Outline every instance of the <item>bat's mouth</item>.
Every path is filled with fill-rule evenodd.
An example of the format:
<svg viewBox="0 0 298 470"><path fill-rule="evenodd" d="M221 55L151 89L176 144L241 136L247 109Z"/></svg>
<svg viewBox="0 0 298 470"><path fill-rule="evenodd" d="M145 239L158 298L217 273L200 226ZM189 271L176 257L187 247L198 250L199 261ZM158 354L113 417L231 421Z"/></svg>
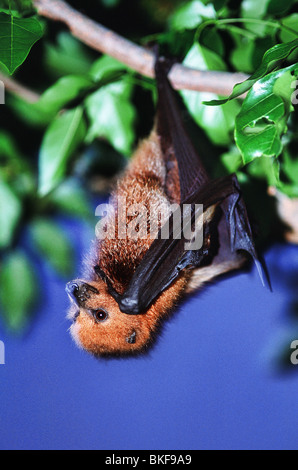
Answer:
<svg viewBox="0 0 298 470"><path fill-rule="evenodd" d="M79 280L68 282L65 289L71 302L71 307L69 312L68 317L73 323L75 323L80 314L80 308L85 308L87 300L90 299L91 294L98 294L98 290L92 286L84 282Z"/></svg>
<svg viewBox="0 0 298 470"><path fill-rule="evenodd" d="M80 314L80 310L76 310L72 317L73 324L74 323L75 323Z"/></svg>
<svg viewBox="0 0 298 470"><path fill-rule="evenodd" d="M67 319L71 321L74 324L79 316L80 314L80 310L76 303L71 299L71 305L68 311L67 315Z"/></svg>

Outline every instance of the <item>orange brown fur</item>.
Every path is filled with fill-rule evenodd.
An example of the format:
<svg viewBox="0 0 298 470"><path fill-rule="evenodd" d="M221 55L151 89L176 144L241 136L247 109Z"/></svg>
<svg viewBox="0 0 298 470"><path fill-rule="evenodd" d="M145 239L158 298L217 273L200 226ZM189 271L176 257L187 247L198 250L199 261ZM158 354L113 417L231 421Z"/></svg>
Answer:
<svg viewBox="0 0 298 470"><path fill-rule="evenodd" d="M145 313L137 315L129 315L121 312L117 302L109 292L106 282L97 276L92 270L88 280L84 281L97 290L89 295L77 315L78 308L73 304L69 313L70 318L77 318L69 330L78 346L97 356L120 355L134 354L146 350L154 338L162 321L172 310L184 293L188 293L193 291L220 274L240 267L245 259L241 255L233 254L228 261L216 255L212 265L198 268L191 271L183 270L180 275L153 303ZM162 153L158 134L153 130L150 136L140 144L128 168L118 183L110 201L115 208L116 222L115 236L112 238L110 219L107 217L107 238L96 241L93 257L87 264L93 267L98 265L115 290L120 294L125 291L134 272L153 241L150 232L146 232L148 236L144 239L119 238L117 226L118 215L117 196L125 197L127 206L140 203L148 209L148 218L142 222L147 228L150 224L150 207L156 212L163 208L165 217L169 216L167 209L171 204L180 202L180 189L178 167L174 160L166 167L165 157ZM99 322L89 313L97 309L104 309L108 314L108 318ZM210 222L215 212L217 206L211 206L204 212L204 222ZM132 334L135 336L135 342L128 341Z"/></svg>
<svg viewBox="0 0 298 470"><path fill-rule="evenodd" d="M77 344L96 356L122 355L138 353L147 349L159 328L161 320L168 314L179 299L181 293L184 289L187 283L187 274L185 273L165 291L164 291L145 313L140 315L125 315L120 311L117 303L114 299L108 292L106 284L102 281L93 282L89 283L100 289L100 294L94 297L92 301L88 305L88 307L96 307L100 306L109 312L109 319L99 324L95 323L94 319L86 311L81 309L80 315L72 326L71 331L73 337ZM136 333L136 344L127 343L127 339L133 331Z"/></svg>
<svg viewBox="0 0 298 470"><path fill-rule="evenodd" d="M183 272L173 284L161 294L144 314L136 315L126 315L121 312L115 299L109 294L106 283L100 279L95 277L87 283L96 288L100 294L93 294L80 311L79 315L71 328L71 334L78 345L94 355L121 355L143 351L151 342L162 320L172 309L179 299L186 287L189 276L188 272ZM149 137L141 143L122 179L118 182L117 187L111 198L111 202L115 205L117 218L117 196L126 197L127 205L141 203L148 208L153 207L155 211L168 206L173 202L180 202L177 196L180 192L178 168L173 165L169 175L165 166L164 159L157 134L154 130ZM153 241L149 233L147 239L119 239L116 222L116 237L97 241L95 257L93 265L98 264L116 290L120 293L124 291L133 273ZM110 318L98 324L88 311L103 307L108 313ZM136 332L136 341L133 345L126 341L132 332ZM166 194L166 180L170 176L170 194ZM68 317L73 317L74 306L72 306ZM109 231L109 222L106 227ZM149 224L150 220L143 222Z"/></svg>
<svg viewBox="0 0 298 470"><path fill-rule="evenodd" d="M153 131L148 139L144 140L140 145L135 154L128 169L121 180L118 182L116 190L112 195L111 202L116 206L116 229L115 238L107 238L99 243L98 263L116 290L120 293L124 291L131 277L151 244L153 240L148 233L148 239L135 239L127 238L123 240L118 238L118 232L117 227L118 223L117 200L118 196L126 198L127 207L140 203L148 209L148 220L143 222L150 225L149 212L151 205L156 212L160 208L169 205L169 200L165 192L166 176L166 169L157 134Z"/></svg>

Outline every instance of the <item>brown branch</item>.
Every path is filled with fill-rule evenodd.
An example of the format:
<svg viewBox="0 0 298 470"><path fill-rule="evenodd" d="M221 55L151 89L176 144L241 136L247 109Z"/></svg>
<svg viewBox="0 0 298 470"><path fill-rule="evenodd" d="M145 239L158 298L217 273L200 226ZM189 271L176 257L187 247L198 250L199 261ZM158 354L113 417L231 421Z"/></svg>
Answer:
<svg viewBox="0 0 298 470"><path fill-rule="evenodd" d="M0 79L3 83L6 90L30 103L34 103L38 100L40 96L35 92L29 89L15 80L5 75L0 72Z"/></svg>
<svg viewBox="0 0 298 470"><path fill-rule="evenodd" d="M153 78L154 76L154 55L149 51L129 41L80 13L61 0L32 0L40 16L65 23L75 37L92 48L113 57L128 66L142 75ZM179 89L187 89L199 91L210 92L225 96L230 94L235 84L243 81L248 78L246 74L214 71L200 71L183 66L179 64L175 64L170 73L169 77L174 88Z"/></svg>

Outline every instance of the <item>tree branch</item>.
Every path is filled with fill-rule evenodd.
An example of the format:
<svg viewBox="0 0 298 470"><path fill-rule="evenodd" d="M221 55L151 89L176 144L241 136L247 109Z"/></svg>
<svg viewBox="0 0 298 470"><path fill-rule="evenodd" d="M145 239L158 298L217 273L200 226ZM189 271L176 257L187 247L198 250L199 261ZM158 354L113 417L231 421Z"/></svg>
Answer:
<svg viewBox="0 0 298 470"><path fill-rule="evenodd" d="M32 103L36 102L39 98L39 94L29 89L15 80L5 75L0 72L0 79L3 83L4 84L5 90L7 90L13 94L22 98L26 101L30 103Z"/></svg>
<svg viewBox="0 0 298 470"><path fill-rule="evenodd" d="M103 53L110 55L139 73L148 77L154 78L154 55L149 51L129 41L110 30L90 19L74 9L62 0L32 0L35 6L39 15L58 21L65 23L75 37L92 48ZM169 78L174 88L210 92L225 96L230 94L235 84L243 81L248 78L246 74L214 71L200 71L183 66L179 64L175 64L172 68L170 73Z"/></svg>

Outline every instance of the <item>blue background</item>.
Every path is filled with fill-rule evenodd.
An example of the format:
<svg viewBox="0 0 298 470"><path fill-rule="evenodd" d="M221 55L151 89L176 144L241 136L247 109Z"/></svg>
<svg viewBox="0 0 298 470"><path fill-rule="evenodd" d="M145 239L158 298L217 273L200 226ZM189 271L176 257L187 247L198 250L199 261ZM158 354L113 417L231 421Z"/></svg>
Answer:
<svg viewBox="0 0 298 470"><path fill-rule="evenodd" d="M0 330L0 339L5 342L6 364L0 366L0 449L7 449L193 449L297 449L298 399L298 365L287 370L280 367L283 351L289 356L291 340L298 339L297 311L298 247L289 245L275 245L265 255L272 279L273 293L263 288L254 270L221 280L185 302L175 316L167 324L162 336L150 354L139 358L116 360L97 360L76 348L68 333L69 324L65 317L69 301L64 290L65 280L57 277L46 265L41 266L40 275L47 288L43 303L29 333L23 338L10 337L2 326ZM69 235L76 243L80 254L88 249L91 233L84 226L68 226Z"/></svg>

